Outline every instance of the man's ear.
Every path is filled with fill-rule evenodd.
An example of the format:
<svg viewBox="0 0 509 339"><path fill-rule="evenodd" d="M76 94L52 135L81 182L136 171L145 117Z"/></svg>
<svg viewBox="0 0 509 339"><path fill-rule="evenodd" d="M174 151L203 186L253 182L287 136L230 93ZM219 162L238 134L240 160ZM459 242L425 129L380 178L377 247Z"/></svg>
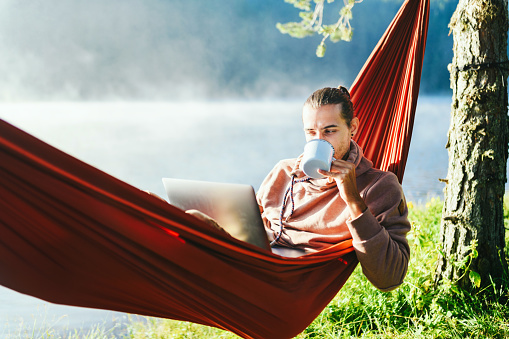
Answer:
<svg viewBox="0 0 509 339"><path fill-rule="evenodd" d="M357 132L359 127L359 119L356 117L355 117L351 120L350 125L350 130L353 137Z"/></svg>

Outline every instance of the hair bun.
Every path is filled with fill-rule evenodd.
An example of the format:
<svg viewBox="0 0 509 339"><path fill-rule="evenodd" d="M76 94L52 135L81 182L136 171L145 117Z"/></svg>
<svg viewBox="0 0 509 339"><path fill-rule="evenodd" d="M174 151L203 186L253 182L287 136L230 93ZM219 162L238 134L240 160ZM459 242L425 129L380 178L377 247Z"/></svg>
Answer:
<svg viewBox="0 0 509 339"><path fill-rule="evenodd" d="M351 99L350 94L347 88L343 86L338 86L338 90L347 95L348 98Z"/></svg>

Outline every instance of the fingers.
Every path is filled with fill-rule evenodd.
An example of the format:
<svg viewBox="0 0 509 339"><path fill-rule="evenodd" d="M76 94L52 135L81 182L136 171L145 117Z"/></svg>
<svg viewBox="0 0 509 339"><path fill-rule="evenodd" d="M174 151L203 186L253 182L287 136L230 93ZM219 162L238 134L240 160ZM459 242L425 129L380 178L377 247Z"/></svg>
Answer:
<svg viewBox="0 0 509 339"><path fill-rule="evenodd" d="M331 170L334 169L338 170L339 171L350 171L355 170L355 164L342 160L337 160L333 162L331 166Z"/></svg>
<svg viewBox="0 0 509 339"><path fill-rule="evenodd" d="M209 222L210 220L214 220L206 214L198 210L192 209L189 210L186 210L185 212L203 221Z"/></svg>
<svg viewBox="0 0 509 339"><path fill-rule="evenodd" d="M228 233L225 229L220 226L215 220L206 214L198 210L192 209L188 210L185 211L185 212L205 222L211 226L216 228L226 233Z"/></svg>
<svg viewBox="0 0 509 339"><path fill-rule="evenodd" d="M320 170L318 170L319 173L325 176L330 177L337 179L345 178L350 175L354 178L355 178L355 165L352 163L341 160L337 160L332 163L330 171Z"/></svg>
<svg viewBox="0 0 509 339"><path fill-rule="evenodd" d="M338 187L340 196L347 204L353 217L358 217L367 208L364 201L358 192L356 180L355 164L341 160L337 160L332 163L330 171L325 171L319 170L318 172L323 175L334 179Z"/></svg>
<svg viewBox="0 0 509 339"><path fill-rule="evenodd" d="M167 203L167 201L158 195L154 193L147 190L142 190L148 194L153 196L157 198L162 201L163 201Z"/></svg>
<svg viewBox="0 0 509 339"><path fill-rule="evenodd" d="M355 165L351 163L341 160L336 160L332 165L330 171L325 171L319 170L319 173L327 177L332 178L336 181L337 184L343 199L347 199L350 197L357 196L358 194L356 180Z"/></svg>

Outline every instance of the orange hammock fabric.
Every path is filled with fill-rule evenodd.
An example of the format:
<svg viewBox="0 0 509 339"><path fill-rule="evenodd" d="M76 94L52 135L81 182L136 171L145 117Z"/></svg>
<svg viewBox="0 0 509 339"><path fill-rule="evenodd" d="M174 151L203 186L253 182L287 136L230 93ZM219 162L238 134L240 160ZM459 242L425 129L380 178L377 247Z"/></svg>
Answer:
<svg viewBox="0 0 509 339"><path fill-rule="evenodd" d="M423 0L406 0L359 73L351 89L352 100L361 123L355 137L357 142L364 151L364 155L373 162L374 167L389 171L394 172L402 183L411 138L425 48L429 15L429 1Z"/></svg>
<svg viewBox="0 0 509 339"><path fill-rule="evenodd" d="M321 252L297 258L283 258L232 238L175 208L60 151L0 120L0 285L55 303L111 310L194 322L228 330L246 338L290 338L304 330L339 291L358 263L349 238ZM428 0L413 0L405 2L363 69L352 88L352 96L364 128L358 140L378 167L395 171L401 178L408 150L417 97L426 37L429 6Z"/></svg>

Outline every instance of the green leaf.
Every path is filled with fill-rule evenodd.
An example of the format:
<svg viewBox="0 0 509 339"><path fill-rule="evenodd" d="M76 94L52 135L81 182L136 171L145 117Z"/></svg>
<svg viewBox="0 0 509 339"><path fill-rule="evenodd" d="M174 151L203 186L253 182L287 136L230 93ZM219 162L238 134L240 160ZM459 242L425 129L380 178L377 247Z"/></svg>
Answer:
<svg viewBox="0 0 509 339"><path fill-rule="evenodd" d="M326 50L326 46L324 42L322 41L320 45L317 48L316 53L317 57L321 57L320 58L324 56Z"/></svg>
<svg viewBox="0 0 509 339"><path fill-rule="evenodd" d="M472 283L473 284L478 288L480 287L481 281L481 276L476 272L471 270L469 273L469 278Z"/></svg>
<svg viewBox="0 0 509 339"><path fill-rule="evenodd" d="M313 35L314 31L313 30L304 28L302 24L293 22L292 22L284 24L278 23L276 26L279 31L284 34L288 34L293 37L296 38L302 38Z"/></svg>
<svg viewBox="0 0 509 339"><path fill-rule="evenodd" d="M352 13L351 9L353 9L349 6L346 6L342 8L339 13L341 15L339 16L344 16L345 18L349 20L353 18Z"/></svg>
<svg viewBox="0 0 509 339"><path fill-rule="evenodd" d="M303 21L307 22L311 22L313 18L313 13L311 12L300 12L299 15L302 19Z"/></svg>
<svg viewBox="0 0 509 339"><path fill-rule="evenodd" d="M338 42L343 39L343 37L342 30L338 29L336 29L330 36L330 40L335 43Z"/></svg>
<svg viewBox="0 0 509 339"><path fill-rule="evenodd" d="M346 41L351 41L353 36L353 30L350 28L345 27L345 29L343 33L343 40Z"/></svg>
<svg viewBox="0 0 509 339"><path fill-rule="evenodd" d="M356 3L356 0L344 0L344 7L339 11L340 16L335 25L326 25L322 24L325 0L283 0L302 10L299 14L302 21L300 23L292 22L284 24L278 23L276 26L281 33L290 35L295 38L302 38L311 36L317 33L323 36L322 43L317 47L316 54L319 57L323 57L326 49L324 42L329 39L333 42L337 42L341 40L346 41L351 41L353 36L353 32L350 25L350 21L352 18L352 9ZM332 3L336 0L327 0L327 3ZM311 9L314 5L314 10Z"/></svg>
<svg viewBox="0 0 509 339"><path fill-rule="evenodd" d="M460 293L460 292L457 286L453 284L451 285L450 286L450 290L455 293L459 295Z"/></svg>
<svg viewBox="0 0 509 339"><path fill-rule="evenodd" d="M319 33L333 34L335 33L337 29L335 25L323 25L320 30Z"/></svg>
<svg viewBox="0 0 509 339"><path fill-rule="evenodd" d="M353 31L347 27L343 25L337 28L335 32L330 35L330 38L332 42L337 42L341 40L346 41L351 41L353 35Z"/></svg>

